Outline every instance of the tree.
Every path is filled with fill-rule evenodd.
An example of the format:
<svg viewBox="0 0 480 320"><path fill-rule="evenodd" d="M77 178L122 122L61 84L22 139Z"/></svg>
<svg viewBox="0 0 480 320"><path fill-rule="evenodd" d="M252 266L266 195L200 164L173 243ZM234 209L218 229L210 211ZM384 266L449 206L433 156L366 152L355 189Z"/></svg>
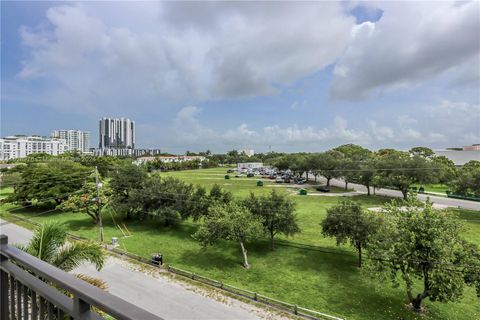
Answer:
<svg viewBox="0 0 480 320"><path fill-rule="evenodd" d="M165 226L172 226L178 224L181 219L185 219L191 216L193 211L192 207L195 188L191 185L180 180L172 177L163 178L158 175L152 175L146 179L140 188L132 190L128 202L125 206L125 210L130 210L132 217L141 220L149 217L163 222Z"/></svg>
<svg viewBox="0 0 480 320"><path fill-rule="evenodd" d="M368 263L375 276L385 276L391 280L395 287L400 285L399 279L404 282L410 303L414 310L420 311L424 300L428 298L432 301L446 302L459 300L462 296L465 285L475 286L480 297L480 252L477 246L466 242L461 236L462 226L460 222L454 218L450 212L443 210L435 210L430 202L423 204L414 199L409 199L406 203L400 204L394 202L385 208L385 220L381 227L371 240L368 248L369 258ZM420 286L422 288L418 294L414 294L414 290Z"/></svg>
<svg viewBox="0 0 480 320"><path fill-rule="evenodd" d="M358 182L360 183L367 188L367 195L371 195L370 189L373 185L375 191L375 177L377 176L377 172L376 168L377 162L375 156L372 154L369 158L359 165L359 173Z"/></svg>
<svg viewBox="0 0 480 320"><path fill-rule="evenodd" d="M420 156L427 159L431 159L434 158L435 154L432 149L425 147L414 147L409 150L409 153L414 156Z"/></svg>
<svg viewBox="0 0 480 320"><path fill-rule="evenodd" d="M256 197L253 192L243 202L246 207L252 212L254 216L261 218L262 224L265 232L269 235L271 244L271 249L274 250L274 237L280 233L288 237L300 232L300 230L295 212L295 203L288 197L273 190L272 190L269 196Z"/></svg>
<svg viewBox="0 0 480 320"><path fill-rule="evenodd" d="M87 182L76 192L69 197L66 201L61 204L58 208L62 210L76 212L82 212L88 215L92 219L94 223L98 225L100 221L99 201L97 201L97 190L96 186L94 182ZM103 184L99 190L100 194L100 203L103 207L108 204L111 191L108 185Z"/></svg>
<svg viewBox="0 0 480 320"><path fill-rule="evenodd" d="M435 156L432 160L432 165L437 169L435 172L435 178L436 182L447 184L454 180L457 176L457 169L453 161L444 156Z"/></svg>
<svg viewBox="0 0 480 320"><path fill-rule="evenodd" d="M144 182L147 178L147 174L143 168L132 164L126 164L115 167L117 168L111 172L110 186L112 191L112 205L116 211L125 212L128 220L132 217L132 209L128 205L128 204L132 191L141 188Z"/></svg>
<svg viewBox="0 0 480 320"><path fill-rule="evenodd" d="M458 172L458 176L449 184L454 194L466 196L473 196L480 197L480 161L471 160L462 167Z"/></svg>
<svg viewBox="0 0 480 320"><path fill-rule="evenodd" d="M358 267L362 267L362 251L367 245L371 236L376 232L379 224L378 220L363 210L359 203L348 200L344 200L327 210L327 217L321 222L322 234L326 237L335 237L338 245L348 242L357 250L358 256Z"/></svg>
<svg viewBox="0 0 480 320"><path fill-rule="evenodd" d="M60 223L52 221L48 221L41 226L35 229L33 236L29 243L25 246L20 248L33 256L67 272L70 272L80 265L85 262L93 263L98 271L101 270L105 262L106 255L98 243L88 242L79 242L67 243L67 231Z"/></svg>
<svg viewBox="0 0 480 320"><path fill-rule="evenodd" d="M214 184L211 189L208 198L211 202L217 202L225 203L225 204L230 202L233 200L233 196L231 192L222 189L219 185L215 184Z"/></svg>
<svg viewBox="0 0 480 320"><path fill-rule="evenodd" d="M435 176L435 167L432 165L432 161L428 160L421 156L415 155L411 155L405 152L386 149L388 150L379 150L377 158L378 175L377 182L384 187L392 187L401 191L405 200L407 199L410 186L416 183L427 183L433 181Z"/></svg>
<svg viewBox="0 0 480 320"><path fill-rule="evenodd" d="M320 159L321 167L319 171L321 175L327 179L327 186L330 186L330 181L332 178L336 178L340 176L341 163L343 158L343 156L341 152L334 150L330 150L323 153L319 154Z"/></svg>
<svg viewBox="0 0 480 320"><path fill-rule="evenodd" d="M255 216L245 207L235 202L231 202L227 204L215 203L209 209L209 214L204 218L195 234L193 234L193 238L200 242L204 247L215 244L220 240L227 240L239 242L243 258L243 266L247 269L250 267L247 256L247 251L245 246L246 242L255 238L262 234L262 224L260 218Z"/></svg>
<svg viewBox="0 0 480 320"><path fill-rule="evenodd" d="M349 182L359 181L361 178L361 170L364 164L371 156L372 152L358 145L352 144L346 144L335 148L332 150L342 153L343 157L341 161L340 168L341 168L340 173L345 183L345 190L347 190Z"/></svg>
<svg viewBox="0 0 480 320"><path fill-rule="evenodd" d="M13 201L31 202L36 201L43 204L49 204L54 201L57 206L63 201L68 198L70 194L80 189L84 183L91 175L91 170L75 162L63 161L52 161L43 163L30 163L21 170L21 181L15 186L13 196L9 199Z"/></svg>

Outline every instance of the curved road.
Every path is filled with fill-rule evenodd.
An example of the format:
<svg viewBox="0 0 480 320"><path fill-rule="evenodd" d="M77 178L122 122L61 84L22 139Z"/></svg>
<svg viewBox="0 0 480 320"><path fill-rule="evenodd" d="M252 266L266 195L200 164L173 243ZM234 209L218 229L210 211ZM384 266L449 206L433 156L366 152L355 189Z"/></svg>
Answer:
<svg viewBox="0 0 480 320"><path fill-rule="evenodd" d="M417 197L419 200L426 201L427 198L429 198L431 202L451 207L456 207L465 209L474 210L480 211L480 202L457 199L438 196L422 194L418 194ZM376 189L376 194L391 197L400 198L404 198L401 192L396 190L388 189ZM359 192L367 193L367 190L365 186L353 183L349 183L349 188L352 188ZM343 180L333 179L329 182L334 186L344 188L345 184ZM318 182L326 183L326 179L318 177ZM371 188L371 192L373 192L373 188Z"/></svg>
<svg viewBox="0 0 480 320"><path fill-rule="evenodd" d="M269 313L265 310L227 297L218 293L214 294L208 290L208 297L196 287L171 280L167 277L162 275L156 270L146 274L145 269L138 271L139 267L136 265L110 255L104 267L100 272L96 271L93 265L85 264L73 271L77 273L81 273L102 279L107 282L109 292L165 319L220 319L224 320L245 319L281 319L279 315ZM31 231L12 223L8 223L0 226L0 233L8 236L10 244L27 244L32 235ZM6 222L0 218L0 223Z"/></svg>

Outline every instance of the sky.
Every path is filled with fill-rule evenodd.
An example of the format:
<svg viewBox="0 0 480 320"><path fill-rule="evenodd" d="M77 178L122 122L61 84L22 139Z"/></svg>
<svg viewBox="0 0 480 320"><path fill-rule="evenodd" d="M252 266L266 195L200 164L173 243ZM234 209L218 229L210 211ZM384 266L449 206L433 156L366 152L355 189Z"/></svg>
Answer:
<svg viewBox="0 0 480 320"><path fill-rule="evenodd" d="M425 146L437 149L480 143L480 1L378 2L354 1L330 2L168 2L86 1L82 2L1 1L1 135L26 134L48 135L55 129L90 130L92 147L98 144L98 119L102 117L128 117L136 122L136 146L175 152L211 150L218 153L234 149L253 149L257 151L322 151L346 143L355 143L371 149L388 148L408 149L414 146Z"/></svg>

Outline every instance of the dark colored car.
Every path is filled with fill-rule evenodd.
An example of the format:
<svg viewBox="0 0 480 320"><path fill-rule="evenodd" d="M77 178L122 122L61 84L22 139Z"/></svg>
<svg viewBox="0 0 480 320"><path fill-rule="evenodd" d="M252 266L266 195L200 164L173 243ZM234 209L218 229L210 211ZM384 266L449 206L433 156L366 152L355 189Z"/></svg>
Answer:
<svg viewBox="0 0 480 320"><path fill-rule="evenodd" d="M254 173L250 172L248 174L247 172L247 177L254 177Z"/></svg>
<svg viewBox="0 0 480 320"><path fill-rule="evenodd" d="M317 191L324 192L330 192L330 187L325 185L321 185L323 186L317 186L316 189Z"/></svg>

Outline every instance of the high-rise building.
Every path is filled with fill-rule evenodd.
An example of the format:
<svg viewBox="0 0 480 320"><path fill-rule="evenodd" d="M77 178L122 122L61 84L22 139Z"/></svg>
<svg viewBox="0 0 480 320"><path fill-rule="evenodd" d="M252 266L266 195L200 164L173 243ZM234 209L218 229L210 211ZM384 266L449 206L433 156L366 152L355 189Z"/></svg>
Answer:
<svg viewBox="0 0 480 320"><path fill-rule="evenodd" d="M64 139L57 139L38 136L9 136L0 139L0 160L7 160L19 158L23 158L31 154L38 153L45 153L51 155L58 155L68 151L68 146Z"/></svg>
<svg viewBox="0 0 480 320"><path fill-rule="evenodd" d="M52 138L62 139L66 141L69 151L78 151L84 153L89 152L90 146L90 134L88 131L72 130L56 130L51 133Z"/></svg>
<svg viewBox="0 0 480 320"><path fill-rule="evenodd" d="M135 122L127 118L107 118L105 117L99 120L99 149L134 149L135 143Z"/></svg>

